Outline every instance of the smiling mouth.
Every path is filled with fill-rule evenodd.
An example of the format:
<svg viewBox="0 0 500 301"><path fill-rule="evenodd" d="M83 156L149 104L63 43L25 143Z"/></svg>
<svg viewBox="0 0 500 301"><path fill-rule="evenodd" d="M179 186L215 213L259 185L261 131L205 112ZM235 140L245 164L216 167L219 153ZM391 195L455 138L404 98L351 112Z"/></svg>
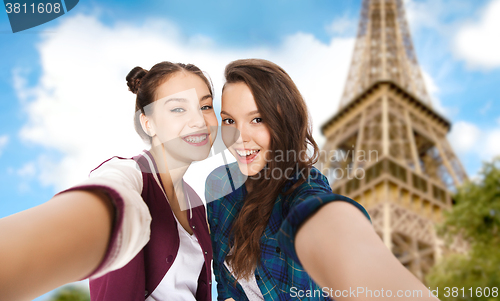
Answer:
<svg viewBox="0 0 500 301"><path fill-rule="evenodd" d="M208 134L199 134L195 135L191 135L184 137L182 137L183 140L192 145L199 146L206 144L208 140Z"/></svg>
<svg viewBox="0 0 500 301"><path fill-rule="evenodd" d="M257 156L259 154L260 150L241 150L235 149L235 151L238 156L239 161L243 163L248 164L252 162Z"/></svg>
<svg viewBox="0 0 500 301"><path fill-rule="evenodd" d="M247 157L259 152L261 150L235 150L237 154L241 157Z"/></svg>

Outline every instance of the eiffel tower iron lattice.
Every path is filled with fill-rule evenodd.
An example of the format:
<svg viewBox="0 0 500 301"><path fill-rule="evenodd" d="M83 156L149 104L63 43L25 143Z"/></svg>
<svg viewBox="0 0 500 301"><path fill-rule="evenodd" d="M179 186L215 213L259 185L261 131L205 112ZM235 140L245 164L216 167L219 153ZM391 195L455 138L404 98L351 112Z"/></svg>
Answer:
<svg viewBox="0 0 500 301"><path fill-rule="evenodd" d="M394 255L421 280L429 269L447 250L435 232L435 223L442 220L442 212L452 207L452 192L468 178L446 137L451 127L450 122L434 110L425 86L413 47L402 0L363 0L360 22L352 62L338 112L322 126L322 132L326 137L326 142L321 151L317 167L330 179L333 192L351 197L365 206L372 217L374 228ZM457 241L451 249L463 253L467 247Z"/></svg>

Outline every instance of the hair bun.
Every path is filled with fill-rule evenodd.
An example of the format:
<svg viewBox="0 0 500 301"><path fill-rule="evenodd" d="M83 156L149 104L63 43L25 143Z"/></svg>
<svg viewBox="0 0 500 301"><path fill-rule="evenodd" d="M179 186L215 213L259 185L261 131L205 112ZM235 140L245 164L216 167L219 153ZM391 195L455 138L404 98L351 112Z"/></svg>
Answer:
<svg viewBox="0 0 500 301"><path fill-rule="evenodd" d="M142 78L148 73L148 71L138 66L137 66L130 71L126 77L127 83L127 85L132 93L137 94L138 91L141 83Z"/></svg>

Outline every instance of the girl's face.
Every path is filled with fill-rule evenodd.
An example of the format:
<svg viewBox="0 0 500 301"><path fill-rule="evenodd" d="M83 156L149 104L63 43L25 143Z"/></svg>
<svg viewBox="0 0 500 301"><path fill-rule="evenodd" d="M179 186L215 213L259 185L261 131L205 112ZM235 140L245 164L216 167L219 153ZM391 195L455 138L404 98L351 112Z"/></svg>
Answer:
<svg viewBox="0 0 500 301"><path fill-rule="evenodd" d="M250 89L245 83L234 83L226 85L222 94L222 107L221 111L222 127L221 131L223 140L226 146L237 160L240 169L242 173L248 176L253 176L262 170L265 166L267 162L266 160L270 149L271 138L269 130L262 119Z"/></svg>
<svg viewBox="0 0 500 301"><path fill-rule="evenodd" d="M153 145L163 144L167 153L169 168L174 168L196 161L205 159L208 155L216 135L218 123L213 108L213 101L206 83L198 76L189 72L177 72L156 89L156 101L151 104L154 108L152 116L148 118L150 134L153 138Z"/></svg>

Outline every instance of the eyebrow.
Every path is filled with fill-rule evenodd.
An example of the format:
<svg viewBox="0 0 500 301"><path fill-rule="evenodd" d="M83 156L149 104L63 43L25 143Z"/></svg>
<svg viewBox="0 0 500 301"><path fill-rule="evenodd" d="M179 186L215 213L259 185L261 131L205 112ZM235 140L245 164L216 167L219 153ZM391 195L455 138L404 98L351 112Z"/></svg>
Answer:
<svg viewBox="0 0 500 301"><path fill-rule="evenodd" d="M213 98L212 95L208 94L204 96L199 100L201 101L211 98Z"/></svg>
<svg viewBox="0 0 500 301"><path fill-rule="evenodd" d="M247 115L249 116L257 114L259 114L259 111L257 110L256 110L249 112ZM222 111L220 112L221 116L223 114L230 116L232 115L224 111Z"/></svg>
<svg viewBox="0 0 500 301"><path fill-rule="evenodd" d="M167 99L164 103L164 105L168 103L169 102L174 101L183 102L187 102L187 99L183 98L169 98L171 99Z"/></svg>
<svg viewBox="0 0 500 301"><path fill-rule="evenodd" d="M168 103L169 102L174 101L183 102L187 102L187 99L185 98L171 98L167 99L164 103L164 105ZM203 101L207 99L211 98L213 97L209 94L208 94L204 96L199 100L202 101Z"/></svg>

